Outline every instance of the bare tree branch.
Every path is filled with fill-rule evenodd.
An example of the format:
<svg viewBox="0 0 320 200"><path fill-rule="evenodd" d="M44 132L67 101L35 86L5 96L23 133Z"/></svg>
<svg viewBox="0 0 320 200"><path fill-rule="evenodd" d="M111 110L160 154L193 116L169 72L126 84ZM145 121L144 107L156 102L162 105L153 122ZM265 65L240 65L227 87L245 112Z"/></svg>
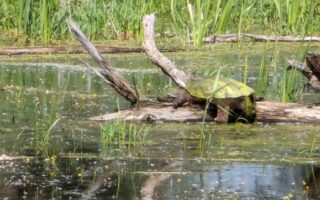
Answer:
<svg viewBox="0 0 320 200"><path fill-rule="evenodd" d="M157 49L154 38L154 30L155 16L156 15L152 14L151 15L147 15L143 18L144 32L144 37L143 46L145 50L146 53L152 61L155 64L160 67L162 71L170 77L179 87L184 88L186 87L186 83L189 77L182 71L176 68L176 66L165 56Z"/></svg>
<svg viewBox="0 0 320 200"><path fill-rule="evenodd" d="M111 84L111 85L118 93L129 101L133 105L137 103L138 99L135 93L134 87L129 83L128 83L126 79L122 77L122 75L112 67L108 61L108 60L104 59L97 49L95 47L87 38L79 28L71 19L67 19L66 21L69 26L70 30L73 32L77 39L83 46L88 52L91 56L100 66L104 68L106 72L105 77Z"/></svg>

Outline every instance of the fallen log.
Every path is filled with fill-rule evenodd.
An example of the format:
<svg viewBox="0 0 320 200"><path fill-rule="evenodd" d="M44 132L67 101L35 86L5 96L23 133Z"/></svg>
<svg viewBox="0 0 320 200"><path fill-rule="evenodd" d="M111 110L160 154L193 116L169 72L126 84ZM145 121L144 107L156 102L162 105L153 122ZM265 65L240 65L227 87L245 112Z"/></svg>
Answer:
<svg viewBox="0 0 320 200"><path fill-rule="evenodd" d="M76 45L72 45L74 46L63 46L41 47L27 47L22 48L16 47L12 47L0 48L0 55L6 55L10 56L14 55L33 54L74 54L85 53L86 51L82 46ZM95 47L101 52L99 53L127 53L144 52L143 48L139 47L124 47L108 46L104 46L100 45Z"/></svg>
<svg viewBox="0 0 320 200"><path fill-rule="evenodd" d="M249 41L262 42L320 42L320 37L301 37L281 36L270 36L264 35L244 34L227 34L225 35L215 35L206 37L204 40L205 43L227 42Z"/></svg>
<svg viewBox="0 0 320 200"><path fill-rule="evenodd" d="M202 122L204 121L215 122L215 119L205 113L205 111L201 107L191 104L181 107L177 109L173 108L172 103L166 103L149 100L141 100L139 108L134 108L90 118L91 120L102 121L107 121L120 120L142 122ZM257 122L266 123L270 122L281 123L316 123L320 122L320 106L289 103L267 102L257 102ZM177 69L172 62L161 54L157 49L154 41L153 32L154 31L145 31L146 37L143 45L146 50L147 55L151 57L152 61L176 82L179 87L184 88L189 77L183 72ZM104 60L92 44L90 43L79 29L73 29L77 26L69 19L68 23L75 35L82 43L90 54L101 66L105 68L106 72L111 73L115 71L108 62ZM116 89L124 87L118 82L110 81L113 76L109 75L99 77L104 77L107 81L111 82L120 95L124 97L134 105L137 101L137 97L130 84L123 80L124 83L128 84L128 89L127 93L123 93ZM149 23L154 23L154 15L144 17L144 24L149 30L149 28L153 29L153 25L149 25ZM135 101L130 101L126 94L130 94Z"/></svg>
<svg viewBox="0 0 320 200"><path fill-rule="evenodd" d="M40 47L10 47L0 48L0 55L7 55L9 56L18 55L31 54L29 55L38 54L79 54L88 52L81 46L77 45L69 45L67 46L62 46ZM112 53L140 53L145 51L142 47L122 47L116 46L100 45L96 45L96 47L99 51L101 54ZM174 52L181 51L184 49L176 48L161 48L160 51L163 52Z"/></svg>
<svg viewBox="0 0 320 200"><path fill-rule="evenodd" d="M99 121L113 121L120 120L136 122L204 122L202 121L211 122L215 122L210 116L206 115L202 109L194 107L183 107L175 109L170 105L165 105L158 103L158 104L138 109L127 110L123 110L115 113L110 113L90 118L90 120ZM265 101L256 103L257 115L256 122L263 123L320 123L320 106L299 104L293 103L288 103L272 102ZM204 115L206 117L204 120Z"/></svg>
<svg viewBox="0 0 320 200"><path fill-rule="evenodd" d="M114 113L110 113L94 117L89 118L90 120L99 121L112 121L119 120L137 122L155 122L159 123L164 122L200 122L204 121L209 122L214 122L214 118L211 118L208 114L204 120L204 112L201 108L194 106L180 107L177 109L174 108L172 104L169 104L157 102L141 102L142 104L139 109L134 108L130 110L122 110Z"/></svg>

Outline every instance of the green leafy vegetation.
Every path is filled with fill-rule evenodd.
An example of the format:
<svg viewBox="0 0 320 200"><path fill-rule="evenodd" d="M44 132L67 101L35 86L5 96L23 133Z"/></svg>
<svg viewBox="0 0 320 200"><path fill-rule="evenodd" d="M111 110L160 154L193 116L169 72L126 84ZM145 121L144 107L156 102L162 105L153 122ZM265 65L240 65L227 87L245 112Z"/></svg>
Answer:
<svg viewBox="0 0 320 200"><path fill-rule="evenodd" d="M120 40L129 39L141 39L142 33L141 21L144 15L154 12L157 16L157 31L161 37L169 37L177 35L186 40L192 40L194 45L198 46L202 44L204 37L214 34L233 33L262 33L282 35L286 34L303 36L319 33L320 5L319 1L305 0L293 0L289 1L271 0L246 0L242 1L232 0L189 0L185 1L177 0L165 0L161 1L149 0L135 1L113 0L109 1L103 0L94 0L90 1L80 0L51 1L47 0L1 0L0 5L0 25L1 35L23 43L38 43L42 44L53 43L58 40L68 40L70 36L64 20L69 15L76 21L84 32L93 40L116 39Z"/></svg>

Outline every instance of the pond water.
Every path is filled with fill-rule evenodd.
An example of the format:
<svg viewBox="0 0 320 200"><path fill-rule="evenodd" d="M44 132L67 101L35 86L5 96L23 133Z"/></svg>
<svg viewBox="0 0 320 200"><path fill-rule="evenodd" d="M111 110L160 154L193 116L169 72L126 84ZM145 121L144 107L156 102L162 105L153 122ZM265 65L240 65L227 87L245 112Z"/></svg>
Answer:
<svg viewBox="0 0 320 200"><path fill-rule="evenodd" d="M51 55L43 56L1 57L0 74L0 198L5 199L165 199L320 199L320 127L315 124L255 124L251 125L237 124L227 125L203 124L138 124L135 135L138 139L131 137L107 142L104 135L116 128L117 123L100 123L89 121L88 117L127 108L130 106L101 80L90 71L79 64L79 57L92 63L86 55ZM190 73L209 73L222 65L226 69L224 73L241 80L245 61L249 63L248 83L254 87L262 57L266 48L265 44L231 45L218 45L208 46L202 51L166 53L181 68ZM173 83L165 77L149 62L144 54L110 55L111 63L121 71L130 81L134 78L141 93L148 98L167 93L174 88ZM315 45L305 44L270 44L267 49L268 64L282 66L291 58L301 59L304 52L319 48ZM302 101L319 103L317 94L305 93ZM131 127L132 124L117 124L121 126ZM272 99L275 95L267 94L267 98ZM279 58L273 62L274 54ZM271 74L280 78L282 74ZM108 132L103 133L101 126Z"/></svg>

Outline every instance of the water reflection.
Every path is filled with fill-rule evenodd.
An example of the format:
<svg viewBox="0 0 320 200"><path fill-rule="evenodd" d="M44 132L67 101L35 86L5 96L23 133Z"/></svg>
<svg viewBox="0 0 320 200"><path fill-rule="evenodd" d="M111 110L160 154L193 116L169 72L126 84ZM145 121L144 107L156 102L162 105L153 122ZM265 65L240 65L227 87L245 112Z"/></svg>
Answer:
<svg viewBox="0 0 320 200"><path fill-rule="evenodd" d="M307 165L282 165L243 163L224 163L198 160L180 161L175 161L163 159L151 160L140 159L134 160L104 160L93 158L79 158L75 159L61 158L57 163L58 173L53 175L48 169L48 160L36 159L29 160L25 159L13 161L1 161L1 172L0 197L6 199L36 198L40 199L57 198L78 198L104 199L108 198L129 199L222 199L281 199L285 198L292 199L316 199L320 198L319 185L319 167L314 167Z"/></svg>

